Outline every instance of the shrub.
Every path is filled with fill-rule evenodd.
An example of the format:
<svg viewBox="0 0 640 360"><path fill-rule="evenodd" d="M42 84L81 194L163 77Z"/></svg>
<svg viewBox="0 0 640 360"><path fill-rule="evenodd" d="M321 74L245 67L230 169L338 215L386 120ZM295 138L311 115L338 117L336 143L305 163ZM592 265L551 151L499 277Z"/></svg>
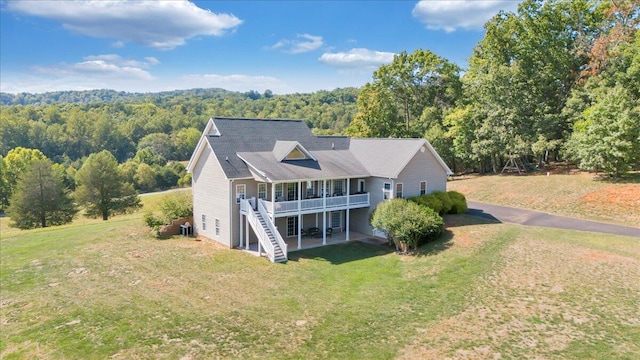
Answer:
<svg viewBox="0 0 640 360"><path fill-rule="evenodd" d="M161 226L165 223L161 218L155 216L152 212L149 212L144 215L143 219L146 225L152 229L153 229L157 237L159 235L159 231Z"/></svg>
<svg viewBox="0 0 640 360"><path fill-rule="evenodd" d="M165 197L161 205L161 209L165 218L166 222L176 219L188 217L192 216L193 211L192 200L188 195L184 194L172 194Z"/></svg>
<svg viewBox="0 0 640 360"><path fill-rule="evenodd" d="M393 199L393 200L379 204L371 218L371 225L375 228L381 229L388 234L389 241L394 243L397 250L411 248L415 249L424 243L428 241L437 239L441 235L444 224L443 219L434 211L427 207L418 205L414 202L403 199Z"/></svg>
<svg viewBox="0 0 640 360"><path fill-rule="evenodd" d="M443 206L442 203L437 196L430 194L427 194L410 198L408 199L420 205L427 207L431 209L437 213L441 212Z"/></svg>
<svg viewBox="0 0 640 360"><path fill-rule="evenodd" d="M449 191L447 193L453 204L453 205L449 213L454 214L458 214L465 213L467 210L467 204L466 199L464 195L456 191Z"/></svg>
<svg viewBox="0 0 640 360"><path fill-rule="evenodd" d="M440 200L442 204L442 207L438 214L446 214L450 212L453 206L453 202L452 201L449 197L447 193L440 191L436 191L430 194L436 197Z"/></svg>

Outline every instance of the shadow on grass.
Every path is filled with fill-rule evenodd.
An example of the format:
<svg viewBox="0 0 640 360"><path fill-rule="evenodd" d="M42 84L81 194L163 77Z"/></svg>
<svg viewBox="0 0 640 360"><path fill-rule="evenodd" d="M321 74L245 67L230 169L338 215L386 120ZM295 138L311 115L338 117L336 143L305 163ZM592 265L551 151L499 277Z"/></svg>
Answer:
<svg viewBox="0 0 640 360"><path fill-rule="evenodd" d="M452 247L454 235L450 230L445 229L442 234L437 240L429 242L425 244L416 250L411 252L406 255L409 255L418 257L431 256L436 255Z"/></svg>
<svg viewBox="0 0 640 360"><path fill-rule="evenodd" d="M445 227L458 227L465 226L474 225L495 224L502 222L489 213L485 213L482 209L475 209L469 208L465 214L445 215L443 218L445 222Z"/></svg>
<svg viewBox="0 0 640 360"><path fill-rule="evenodd" d="M618 176L620 177L603 176L596 178L596 181L611 183L622 184L636 184L640 183L640 172L633 172L629 173Z"/></svg>
<svg viewBox="0 0 640 360"><path fill-rule="evenodd" d="M385 255L395 251L395 250L386 244L380 245L369 244L358 241L353 241L346 243L326 246L305 250L297 251L289 255L288 261L298 261L301 259L307 259L324 260L329 262L334 265Z"/></svg>

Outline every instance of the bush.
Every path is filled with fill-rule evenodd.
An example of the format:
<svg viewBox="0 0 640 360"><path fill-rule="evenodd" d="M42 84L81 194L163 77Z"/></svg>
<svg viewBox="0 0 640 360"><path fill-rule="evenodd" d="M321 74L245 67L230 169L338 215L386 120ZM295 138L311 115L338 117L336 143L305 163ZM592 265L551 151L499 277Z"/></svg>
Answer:
<svg viewBox="0 0 640 360"><path fill-rule="evenodd" d="M371 225L375 228L380 229L387 233L390 242L394 243L397 250L411 248L415 249L426 242L437 239L441 235L444 225L443 219L434 211L429 208L404 199L394 199L379 204L371 217Z"/></svg>
<svg viewBox="0 0 640 360"><path fill-rule="evenodd" d="M149 212L144 215L143 219L146 225L152 229L153 229L157 237L159 235L159 231L161 226L165 223L162 219L155 216L152 212Z"/></svg>
<svg viewBox="0 0 640 360"><path fill-rule="evenodd" d="M450 212L453 206L453 202L452 201L449 197L447 193L440 191L436 191L430 194L436 197L440 200L442 204L442 208L439 212L440 215L446 214Z"/></svg>
<svg viewBox="0 0 640 360"><path fill-rule="evenodd" d="M188 217L191 217L193 212L192 199L188 195L184 194L173 194L165 197L161 205L161 209L165 218L166 222L176 219Z"/></svg>
<svg viewBox="0 0 640 360"><path fill-rule="evenodd" d="M426 194L424 195L408 198L412 201L419 205L427 207L431 209L437 213L441 213L443 207L442 203L437 196L430 194Z"/></svg>
<svg viewBox="0 0 640 360"><path fill-rule="evenodd" d="M454 191L449 191L447 193L453 204L453 205L449 213L452 214L458 214L465 213L467 210L467 204L466 199L464 195L458 192Z"/></svg>

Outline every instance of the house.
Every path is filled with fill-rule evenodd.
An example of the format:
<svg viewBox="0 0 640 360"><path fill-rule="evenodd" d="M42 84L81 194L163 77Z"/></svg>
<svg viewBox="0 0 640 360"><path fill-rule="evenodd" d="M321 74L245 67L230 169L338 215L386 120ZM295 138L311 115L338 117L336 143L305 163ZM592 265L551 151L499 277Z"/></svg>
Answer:
<svg viewBox="0 0 640 360"><path fill-rule="evenodd" d="M380 202L390 198L415 196L438 190L445 191L447 178L452 172L426 139L353 139L342 136L314 136L304 121L231 118L211 118L208 123L187 166L187 170L192 174L194 233L200 238L212 240L229 247L257 247L259 253L265 252L271 261L286 261L288 251L302 248L312 241L327 245L327 239L339 238L349 241L351 234L376 235L369 223L370 214Z"/></svg>

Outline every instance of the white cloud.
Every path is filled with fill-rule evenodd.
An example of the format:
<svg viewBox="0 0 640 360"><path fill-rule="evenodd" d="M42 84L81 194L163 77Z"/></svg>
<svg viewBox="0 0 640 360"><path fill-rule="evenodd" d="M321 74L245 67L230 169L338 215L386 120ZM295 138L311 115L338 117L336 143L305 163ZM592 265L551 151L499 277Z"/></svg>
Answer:
<svg viewBox="0 0 640 360"><path fill-rule="evenodd" d="M275 44L270 47L272 49L280 49L286 53L295 54L308 52L316 50L325 44L321 36L316 36L308 34L298 34L295 40L290 40L284 39L279 41Z"/></svg>
<svg viewBox="0 0 640 360"><path fill-rule="evenodd" d="M479 30L483 29L484 24L501 10L508 11L515 11L519 2L514 0L422 0L417 3L412 12L413 16L426 25L428 29L435 30L443 30L447 32L452 32L459 28L467 30Z"/></svg>
<svg viewBox="0 0 640 360"><path fill-rule="evenodd" d="M84 79L87 81L106 82L125 80L125 81L140 80L148 81L155 78L145 69L153 65L157 65L160 62L154 58L147 58L143 61L124 59L115 54L106 54L102 55L93 55L87 56L80 62L70 64L62 63L49 66L35 66L30 69L35 74L48 77L54 79L67 79L73 82L77 78Z"/></svg>
<svg viewBox="0 0 640 360"><path fill-rule="evenodd" d="M61 22L65 28L76 33L94 37L118 39L111 45L117 48L122 46L127 41L164 50L168 50L184 44L187 39L200 35L221 36L240 25L243 21L231 14L217 14L201 8L186 0L158 1L125 0L117 1L99 1L83 0L79 1L23 0L16 0L8 3L8 9L26 14L55 20Z"/></svg>
<svg viewBox="0 0 640 360"><path fill-rule="evenodd" d="M347 52L329 53L325 53L319 58L319 62L336 67L359 68L366 68L377 67L383 64L392 63L394 54L395 53L375 51L363 48L354 48Z"/></svg>
<svg viewBox="0 0 640 360"><path fill-rule="evenodd" d="M291 91L286 83L277 78L269 76L256 76L240 74L225 75L213 74L194 74L181 76L176 83L177 88L221 88L232 91L242 91L255 90L261 92L269 89L276 93L282 93Z"/></svg>

